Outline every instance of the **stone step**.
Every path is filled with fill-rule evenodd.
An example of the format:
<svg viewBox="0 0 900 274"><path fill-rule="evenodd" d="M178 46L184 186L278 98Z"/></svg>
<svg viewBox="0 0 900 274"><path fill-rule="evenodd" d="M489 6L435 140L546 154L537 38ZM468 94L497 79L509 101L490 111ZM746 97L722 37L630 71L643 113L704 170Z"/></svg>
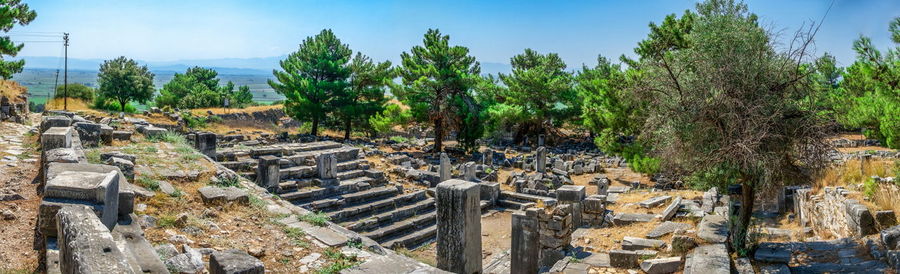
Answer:
<svg viewBox="0 0 900 274"><path fill-rule="evenodd" d="M381 243L381 245L388 248L401 247L411 249L425 242L432 240L436 236L437 228L436 224L432 224L432 225L419 229L415 232L410 234L405 235L401 237L389 240Z"/></svg>
<svg viewBox="0 0 900 274"><path fill-rule="evenodd" d="M326 199L319 200L306 204L308 208L315 211L322 211L326 212L333 211L341 207L346 206L363 203L367 201L377 200L377 199L398 194L401 190L393 186L386 186L384 187L377 187L357 192L353 192L340 195L333 196Z"/></svg>
<svg viewBox="0 0 900 274"><path fill-rule="evenodd" d="M384 226L372 231L361 233L365 236L379 242L392 236L406 234L405 232L416 230L416 228L428 225L436 221L436 211L432 211L427 213L418 215L399 221L394 222L388 226Z"/></svg>
<svg viewBox="0 0 900 274"><path fill-rule="evenodd" d="M500 199L517 201L522 203L533 202L537 203L540 199L546 206L552 206L556 204L556 199L535 195L533 195L508 191L501 191L499 197Z"/></svg>
<svg viewBox="0 0 900 274"><path fill-rule="evenodd" d="M358 219L367 217L385 210L391 210L411 202L417 201L425 198L425 191L419 191L403 195L394 196L387 199L372 201L372 202L344 208L338 211L330 212L329 216L333 222L341 222L353 218Z"/></svg>
<svg viewBox="0 0 900 274"><path fill-rule="evenodd" d="M435 200L432 198L428 198L423 200L397 208L397 209L377 214L360 221L346 221L340 224L348 229L358 232L367 231L389 224L403 220L418 214L433 210L435 207Z"/></svg>
<svg viewBox="0 0 900 274"><path fill-rule="evenodd" d="M526 203L513 200L502 199L498 199L497 202L499 206L510 209L517 210L521 210Z"/></svg>
<svg viewBox="0 0 900 274"><path fill-rule="evenodd" d="M337 178L340 180L347 180L359 177L366 175L365 174L364 170L354 169L356 170L351 170L337 173Z"/></svg>
<svg viewBox="0 0 900 274"><path fill-rule="evenodd" d="M355 159L350 161L340 162L337 164L337 168L338 172L340 172L359 169L367 169L368 167L368 161L364 159Z"/></svg>

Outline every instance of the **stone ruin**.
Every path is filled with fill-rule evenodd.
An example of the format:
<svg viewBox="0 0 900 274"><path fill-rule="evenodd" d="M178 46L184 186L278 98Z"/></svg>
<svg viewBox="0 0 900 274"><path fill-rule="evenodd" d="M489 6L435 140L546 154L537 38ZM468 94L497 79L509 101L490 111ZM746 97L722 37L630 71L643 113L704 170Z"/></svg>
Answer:
<svg viewBox="0 0 900 274"><path fill-rule="evenodd" d="M24 123L27 118L29 112L27 96L23 94L11 99L5 96L0 96L0 121L9 121L17 123Z"/></svg>

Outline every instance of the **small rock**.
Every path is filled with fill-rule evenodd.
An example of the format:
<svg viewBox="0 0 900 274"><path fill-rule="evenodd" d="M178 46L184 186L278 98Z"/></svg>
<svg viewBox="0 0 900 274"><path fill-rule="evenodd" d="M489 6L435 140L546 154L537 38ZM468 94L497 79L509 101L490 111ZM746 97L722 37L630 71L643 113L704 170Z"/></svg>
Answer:
<svg viewBox="0 0 900 274"><path fill-rule="evenodd" d="M258 258L263 257L265 256L266 250L263 248L256 247L248 249L248 252L250 255Z"/></svg>
<svg viewBox="0 0 900 274"><path fill-rule="evenodd" d="M3 219L6 220L13 220L17 218L17 217L12 211L8 210L4 210L2 213Z"/></svg>

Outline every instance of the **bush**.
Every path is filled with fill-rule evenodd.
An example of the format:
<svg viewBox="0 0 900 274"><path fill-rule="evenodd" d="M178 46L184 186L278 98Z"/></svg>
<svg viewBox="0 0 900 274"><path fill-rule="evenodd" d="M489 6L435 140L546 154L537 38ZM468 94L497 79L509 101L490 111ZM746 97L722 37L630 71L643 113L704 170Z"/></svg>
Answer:
<svg viewBox="0 0 900 274"><path fill-rule="evenodd" d="M57 86L54 98L65 98L67 94L69 98L74 98L81 99L88 102L92 101L95 98L96 94L95 90L82 84L76 83L71 83L73 84L68 84L67 91L65 86Z"/></svg>
<svg viewBox="0 0 900 274"><path fill-rule="evenodd" d="M307 222L317 226L325 226L330 219L328 215L322 212L317 212L319 213L310 213L300 216L300 219Z"/></svg>
<svg viewBox="0 0 900 274"><path fill-rule="evenodd" d="M91 107L95 109L117 112L122 111L121 106L119 102L98 96L94 98L93 104ZM127 102L124 112L129 113L137 113L137 108L132 104Z"/></svg>
<svg viewBox="0 0 900 274"><path fill-rule="evenodd" d="M409 141L408 138L401 136L393 136L389 138L391 141L399 143L405 143Z"/></svg>

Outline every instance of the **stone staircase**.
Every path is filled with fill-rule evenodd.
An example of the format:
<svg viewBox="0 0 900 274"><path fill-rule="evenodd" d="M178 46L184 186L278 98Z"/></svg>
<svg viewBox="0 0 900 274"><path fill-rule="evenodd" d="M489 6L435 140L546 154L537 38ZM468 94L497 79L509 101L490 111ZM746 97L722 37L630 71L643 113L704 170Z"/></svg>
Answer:
<svg viewBox="0 0 900 274"><path fill-rule="evenodd" d="M435 203L432 192L424 190L405 190L401 185L387 182L382 171L370 169L369 163L360 157L360 149L333 142L317 142L300 144L286 144L279 147L263 147L246 150L224 150L219 154L223 165L251 178L255 176L257 157L269 155L280 157L279 164L281 178L276 191L281 198L304 208L327 215L333 222L370 238L389 248L398 247L413 248L434 239L436 234ZM325 153L334 154L338 160L336 182L319 180L315 157Z"/></svg>

